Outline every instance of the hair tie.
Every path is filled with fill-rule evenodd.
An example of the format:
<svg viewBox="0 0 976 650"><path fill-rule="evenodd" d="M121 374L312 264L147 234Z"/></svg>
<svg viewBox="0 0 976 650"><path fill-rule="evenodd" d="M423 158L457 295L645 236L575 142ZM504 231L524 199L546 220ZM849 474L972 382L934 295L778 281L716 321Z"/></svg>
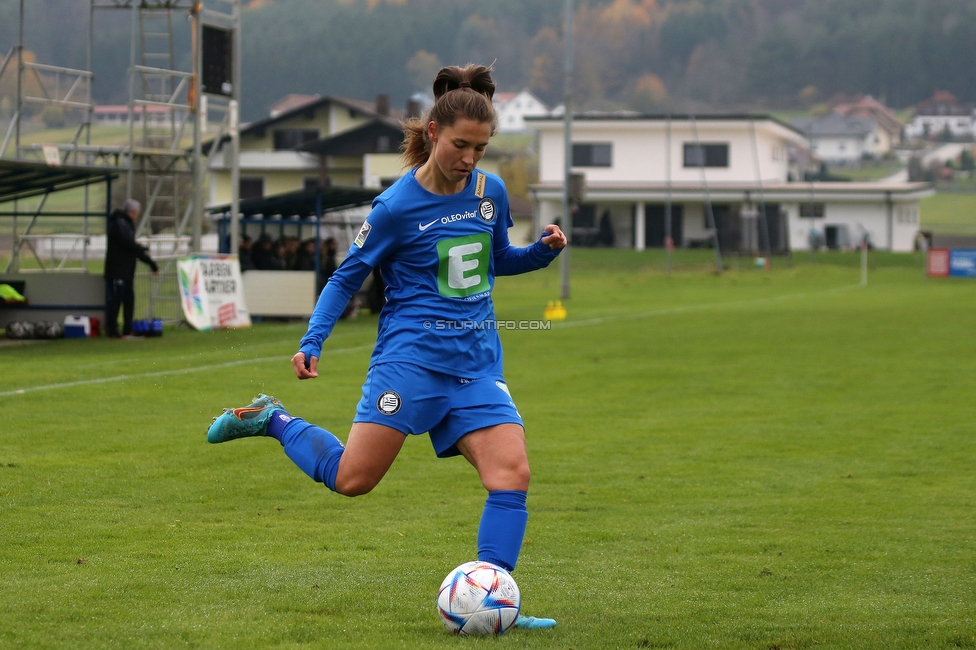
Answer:
<svg viewBox="0 0 976 650"><path fill-rule="evenodd" d="M471 86L470 82L466 81L462 81L461 83L460 81L458 88L471 88Z"/></svg>

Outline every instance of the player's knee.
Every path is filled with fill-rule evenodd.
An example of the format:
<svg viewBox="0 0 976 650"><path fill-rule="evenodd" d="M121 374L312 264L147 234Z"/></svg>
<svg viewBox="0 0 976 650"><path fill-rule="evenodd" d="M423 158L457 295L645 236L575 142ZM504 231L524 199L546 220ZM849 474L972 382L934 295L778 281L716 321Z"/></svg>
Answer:
<svg viewBox="0 0 976 650"><path fill-rule="evenodd" d="M521 464L515 469L514 476L514 482L518 485L517 489L524 491L528 490L531 477L531 472L527 461Z"/></svg>
<svg viewBox="0 0 976 650"><path fill-rule="evenodd" d="M354 497L368 494L379 482L367 477L357 476L348 478L344 477L337 477L335 487L335 491L343 496Z"/></svg>
<svg viewBox="0 0 976 650"><path fill-rule="evenodd" d="M527 491L530 484L531 474L528 462L524 461L504 466L485 473L482 481L483 485L488 491L503 490L514 490Z"/></svg>

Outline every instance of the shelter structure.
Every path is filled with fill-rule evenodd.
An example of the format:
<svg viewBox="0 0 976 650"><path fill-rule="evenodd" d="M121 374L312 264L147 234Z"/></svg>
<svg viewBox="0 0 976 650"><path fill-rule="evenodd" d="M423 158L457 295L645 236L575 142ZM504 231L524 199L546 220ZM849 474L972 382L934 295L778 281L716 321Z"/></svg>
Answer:
<svg viewBox="0 0 976 650"><path fill-rule="evenodd" d="M68 314L102 318L104 310L104 285L101 277L84 273L87 261L84 256L89 218L105 218L111 198L112 181L118 174L111 170L69 166L50 166L44 164L0 159L0 217L11 218L15 231L20 232L21 246L17 247L0 275L0 283L13 285L27 300L26 304L0 305L0 327L6 327L9 322L21 320L61 322ZM44 215L80 220L82 233L78 235L33 232L48 198L65 191L103 185L107 204L88 210L69 211L61 209L46 211ZM18 272L21 253L30 255L41 273ZM18 203L36 199L36 209L30 213L10 208ZM81 252L80 264L73 252ZM25 221L22 227L18 223L18 219Z"/></svg>

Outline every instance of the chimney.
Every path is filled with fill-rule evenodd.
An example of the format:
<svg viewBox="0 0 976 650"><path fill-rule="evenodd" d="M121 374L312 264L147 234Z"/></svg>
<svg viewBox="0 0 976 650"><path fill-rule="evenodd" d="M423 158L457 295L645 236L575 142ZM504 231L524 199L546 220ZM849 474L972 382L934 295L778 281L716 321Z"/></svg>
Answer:
<svg viewBox="0 0 976 650"><path fill-rule="evenodd" d="M415 99L410 99L407 103L406 113L407 113L406 117L408 118L420 117L421 111L421 105L419 101Z"/></svg>
<svg viewBox="0 0 976 650"><path fill-rule="evenodd" d="M390 105L389 104L389 95L385 94L378 94L377 96L375 110L378 115L385 116L389 116Z"/></svg>

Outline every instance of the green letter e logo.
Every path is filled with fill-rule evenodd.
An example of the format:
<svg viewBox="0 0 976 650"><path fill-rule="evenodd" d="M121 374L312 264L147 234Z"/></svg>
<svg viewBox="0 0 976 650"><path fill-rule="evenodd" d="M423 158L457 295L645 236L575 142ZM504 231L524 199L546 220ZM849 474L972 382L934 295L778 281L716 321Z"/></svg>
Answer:
<svg viewBox="0 0 976 650"><path fill-rule="evenodd" d="M437 243L439 262L438 287L442 296L454 298L462 298L489 290L488 271L488 257L490 253L490 236L487 232L473 235L442 240Z"/></svg>

